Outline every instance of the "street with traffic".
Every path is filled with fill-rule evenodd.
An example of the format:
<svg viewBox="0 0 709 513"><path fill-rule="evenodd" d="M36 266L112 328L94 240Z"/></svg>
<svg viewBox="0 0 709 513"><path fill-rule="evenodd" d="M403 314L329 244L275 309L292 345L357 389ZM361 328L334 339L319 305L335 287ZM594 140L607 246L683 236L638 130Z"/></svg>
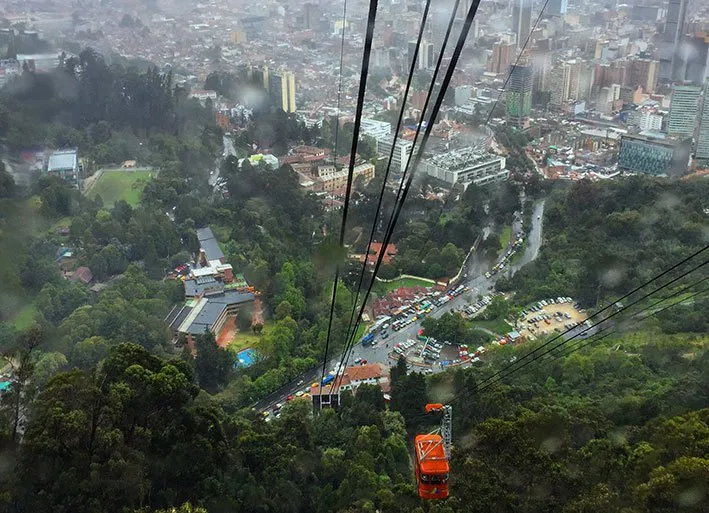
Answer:
<svg viewBox="0 0 709 513"><path fill-rule="evenodd" d="M432 311L429 316L437 318L447 312L459 311L468 304L477 302L479 296L484 296L493 293L495 281L503 274L490 275L486 278L486 273L503 258L509 248L504 248L495 263L483 256L474 253L468 261L466 272L461 282L468 290ZM374 339L373 344L366 347L356 340L348 356L346 366L358 360L365 360L369 363L382 363L390 366L396 363L390 356L392 349L397 342L415 339L421 327L421 320L417 320L396 332L391 332L387 338L383 339L380 331ZM544 213L544 200L533 204L532 221L524 254L516 262L510 263L504 275L513 274L523 266L532 261L538 256L542 240L542 229ZM255 404L254 408L259 411L272 411L276 405L284 403L287 399L314 383L319 382L322 375L322 366L303 374L288 384ZM523 214L518 213L513 224L513 234L521 233ZM340 363L341 354L330 358L326 366L327 373ZM439 372L444 369L439 365L431 366L432 372ZM414 366L412 370L424 370ZM515 240L513 235L510 244ZM490 235L487 229L485 235Z"/></svg>

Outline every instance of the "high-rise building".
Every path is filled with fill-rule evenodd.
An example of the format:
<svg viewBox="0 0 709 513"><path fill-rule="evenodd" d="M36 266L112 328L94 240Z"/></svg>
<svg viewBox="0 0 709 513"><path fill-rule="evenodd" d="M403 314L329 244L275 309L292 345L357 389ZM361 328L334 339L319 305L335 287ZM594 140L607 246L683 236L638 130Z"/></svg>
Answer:
<svg viewBox="0 0 709 513"><path fill-rule="evenodd" d="M701 87L692 85L673 85L667 131L669 135L689 138L693 137L696 123L699 112L699 103L701 92Z"/></svg>
<svg viewBox="0 0 709 513"><path fill-rule="evenodd" d="M390 64L389 53L389 48L375 48L372 53L373 54L372 65L375 67L388 68Z"/></svg>
<svg viewBox="0 0 709 513"><path fill-rule="evenodd" d="M549 0L545 14L554 15L558 16L566 14L568 10L568 0Z"/></svg>
<svg viewBox="0 0 709 513"><path fill-rule="evenodd" d="M594 69L588 62L580 59L574 59L566 61L562 61L556 66L552 72L551 85L551 105L559 107L568 100L578 101L588 98L593 83Z"/></svg>
<svg viewBox="0 0 709 513"><path fill-rule="evenodd" d="M524 46L531 31L532 21L532 0L513 0L512 17L512 30L516 36L516 41L518 48Z"/></svg>
<svg viewBox="0 0 709 513"><path fill-rule="evenodd" d="M322 10L317 4L313 3L306 3L303 7L303 28L311 30L318 28L320 24L320 19L322 15Z"/></svg>
<svg viewBox="0 0 709 513"><path fill-rule="evenodd" d="M471 98L472 92L471 86L467 85L462 85L464 86L459 86L454 89L454 102L456 106L462 106L468 104Z"/></svg>
<svg viewBox="0 0 709 513"><path fill-rule="evenodd" d="M682 46L684 35L684 30L687 2L689 0L669 0L665 25L660 46L660 63L659 78L665 83L684 79L684 65L682 57Z"/></svg>
<svg viewBox="0 0 709 513"><path fill-rule="evenodd" d="M434 47L433 43L422 41L422 47L420 53L420 57L419 62L422 67L426 69L430 69L434 67Z"/></svg>
<svg viewBox="0 0 709 513"><path fill-rule="evenodd" d="M655 60L644 58L636 58L630 60L627 67L626 79L624 85L632 87L642 86L644 93L651 93L655 90L657 83L659 62Z"/></svg>
<svg viewBox="0 0 709 513"><path fill-rule="evenodd" d="M510 123L519 127L524 127L531 111L532 95L532 71L530 66L524 65L511 65L509 68L510 77L505 95L507 117Z"/></svg>
<svg viewBox="0 0 709 513"><path fill-rule="evenodd" d="M274 103L288 113L292 113L296 111L295 94L295 78L293 72L284 71L279 72L273 72L269 74L269 83L268 92Z"/></svg>
<svg viewBox="0 0 709 513"><path fill-rule="evenodd" d="M691 144L691 140L669 140L659 137L644 135L621 135L618 164L618 169L652 175L682 176L687 173Z"/></svg>
<svg viewBox="0 0 709 513"><path fill-rule="evenodd" d="M642 131L661 132L664 117L657 109L647 108L649 109L639 108L639 109L632 111L628 117L628 126L636 127Z"/></svg>
<svg viewBox="0 0 709 513"><path fill-rule="evenodd" d="M695 158L706 161L709 160L709 79L704 84L704 88L703 103L699 120L699 127L697 132L697 136L695 152Z"/></svg>
<svg viewBox="0 0 709 513"><path fill-rule="evenodd" d="M683 46L683 56L685 63L685 73L684 80L698 84L703 84L706 79L709 78L709 34L703 33L685 40Z"/></svg>
<svg viewBox="0 0 709 513"><path fill-rule="evenodd" d="M411 69L411 66L414 59L414 57L416 50L417 45L416 41L409 41L408 43L407 60L407 70Z"/></svg>
<svg viewBox="0 0 709 513"><path fill-rule="evenodd" d="M416 69L420 70L425 69L429 69L434 67L434 56L433 43L422 41L418 52ZM417 42L411 40L408 44L408 62L409 70L415 54Z"/></svg>
<svg viewBox="0 0 709 513"><path fill-rule="evenodd" d="M533 81L533 92L536 94L549 92L551 84L552 58L549 52L541 50L533 50L532 55Z"/></svg>
<svg viewBox="0 0 709 513"><path fill-rule="evenodd" d="M488 63L488 71L492 73L499 74L506 73L509 67L515 59L516 49L516 44L501 41L498 41L493 45L493 49L491 57Z"/></svg>
<svg viewBox="0 0 709 513"><path fill-rule="evenodd" d="M379 154L388 157L391 153L392 145L395 144L393 155L391 162L391 168L394 173L403 173L407 165L413 149L413 142L399 138L394 143L394 138L390 135L388 135L377 139L378 149Z"/></svg>

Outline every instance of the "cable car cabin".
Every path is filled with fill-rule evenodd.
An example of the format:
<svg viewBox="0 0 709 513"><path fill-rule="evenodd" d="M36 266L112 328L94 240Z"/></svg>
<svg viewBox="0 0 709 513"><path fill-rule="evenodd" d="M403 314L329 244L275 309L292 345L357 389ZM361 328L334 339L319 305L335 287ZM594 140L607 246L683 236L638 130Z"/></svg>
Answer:
<svg viewBox="0 0 709 513"><path fill-rule="evenodd" d="M424 434L415 436L416 474L419 496L423 499L444 499L448 497L449 464L442 437L436 434Z"/></svg>

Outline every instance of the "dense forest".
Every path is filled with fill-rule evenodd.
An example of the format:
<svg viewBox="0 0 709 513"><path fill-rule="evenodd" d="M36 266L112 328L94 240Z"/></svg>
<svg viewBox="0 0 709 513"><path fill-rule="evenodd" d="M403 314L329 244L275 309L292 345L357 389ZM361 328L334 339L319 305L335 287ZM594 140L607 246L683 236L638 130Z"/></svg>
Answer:
<svg viewBox="0 0 709 513"><path fill-rule="evenodd" d="M604 305L644 282L707 244L707 216L704 211L709 205L709 182L702 180L670 182L666 180L635 176L616 181L592 182L584 180L556 189L546 201L544 220L544 241L539 258L509 279L497 281L498 290L516 292L516 300L522 304L538 298L571 295L586 306ZM701 269L691 277L698 280L706 275L706 269Z"/></svg>
<svg viewBox="0 0 709 513"><path fill-rule="evenodd" d="M709 358L706 335L663 335L651 324L645 331L621 336L565 357L551 358L518 373L499 386L476 391L475 384L504 366L512 355L528 352L532 347L500 348L488 354L486 366L427 378L398 366L391 373L392 402L387 408L378 389L363 385L355 397L347 397L340 412L326 411L314 418L308 401L295 400L284 407L281 417L267 424L250 409L228 413L220 401L195 387L196 366L186 359L157 357L135 344L118 344L110 349L99 366L61 372L46 380L48 365L38 363L34 372L44 378L27 383L26 393L33 395L24 437L20 447L5 446L2 506L5 511L135 511L191 501L211 512L242 511L482 512L486 511L633 512L705 511L709 473ZM407 433L430 429L434 421L425 418L421 411L426 400L453 400L455 416L451 498L443 503L422 503L416 498L407 447ZM42 333L30 330L16 342L25 351L41 342Z"/></svg>

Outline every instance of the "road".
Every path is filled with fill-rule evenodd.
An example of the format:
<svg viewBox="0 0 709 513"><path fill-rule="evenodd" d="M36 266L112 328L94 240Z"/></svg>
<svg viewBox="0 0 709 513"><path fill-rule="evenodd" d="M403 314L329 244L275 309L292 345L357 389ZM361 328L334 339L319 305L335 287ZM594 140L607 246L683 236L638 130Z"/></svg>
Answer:
<svg viewBox="0 0 709 513"><path fill-rule="evenodd" d="M493 290L495 281L500 275L485 278L485 274L491 267L490 261L483 258L479 254L475 254L469 259L467 273L468 278L463 280L464 284L469 287L469 291L457 297L432 312L430 316L437 318L447 312L458 309L466 304L477 301L477 295L485 295ZM348 360L350 365L358 358L366 359L368 363L383 363L388 365L393 363L389 358L389 354L396 342L416 338L421 322L415 322L397 332L391 331L389 337L384 340L378 337L372 347L363 347L361 343L355 343ZM294 395L298 390L304 390L320 380L322 371L322 367L303 374L291 382L254 405L255 409L259 411L271 410L276 403L284 403L289 395ZM509 272L513 273L526 264L538 257L542 239L542 225L544 209L544 200L536 203L533 208L532 225L525 253L519 261L511 266ZM339 365L339 355L330 359L327 366L327 372ZM521 222L519 217L513 225L515 234L521 227ZM433 365L434 373L442 370L439 365Z"/></svg>
<svg viewBox="0 0 709 513"><path fill-rule="evenodd" d="M223 145L224 149L223 153L223 157L217 159L216 162L215 169L210 175L208 181L209 185L216 188L216 183L219 177L222 160L228 156L231 156L236 154L231 138L225 135L223 138Z"/></svg>
<svg viewBox="0 0 709 513"><path fill-rule="evenodd" d="M540 250L542 240L543 218L545 200L540 200L533 206L532 221L532 226L528 237L527 246L524 254L518 263L513 268L514 271L529 263L537 258Z"/></svg>

